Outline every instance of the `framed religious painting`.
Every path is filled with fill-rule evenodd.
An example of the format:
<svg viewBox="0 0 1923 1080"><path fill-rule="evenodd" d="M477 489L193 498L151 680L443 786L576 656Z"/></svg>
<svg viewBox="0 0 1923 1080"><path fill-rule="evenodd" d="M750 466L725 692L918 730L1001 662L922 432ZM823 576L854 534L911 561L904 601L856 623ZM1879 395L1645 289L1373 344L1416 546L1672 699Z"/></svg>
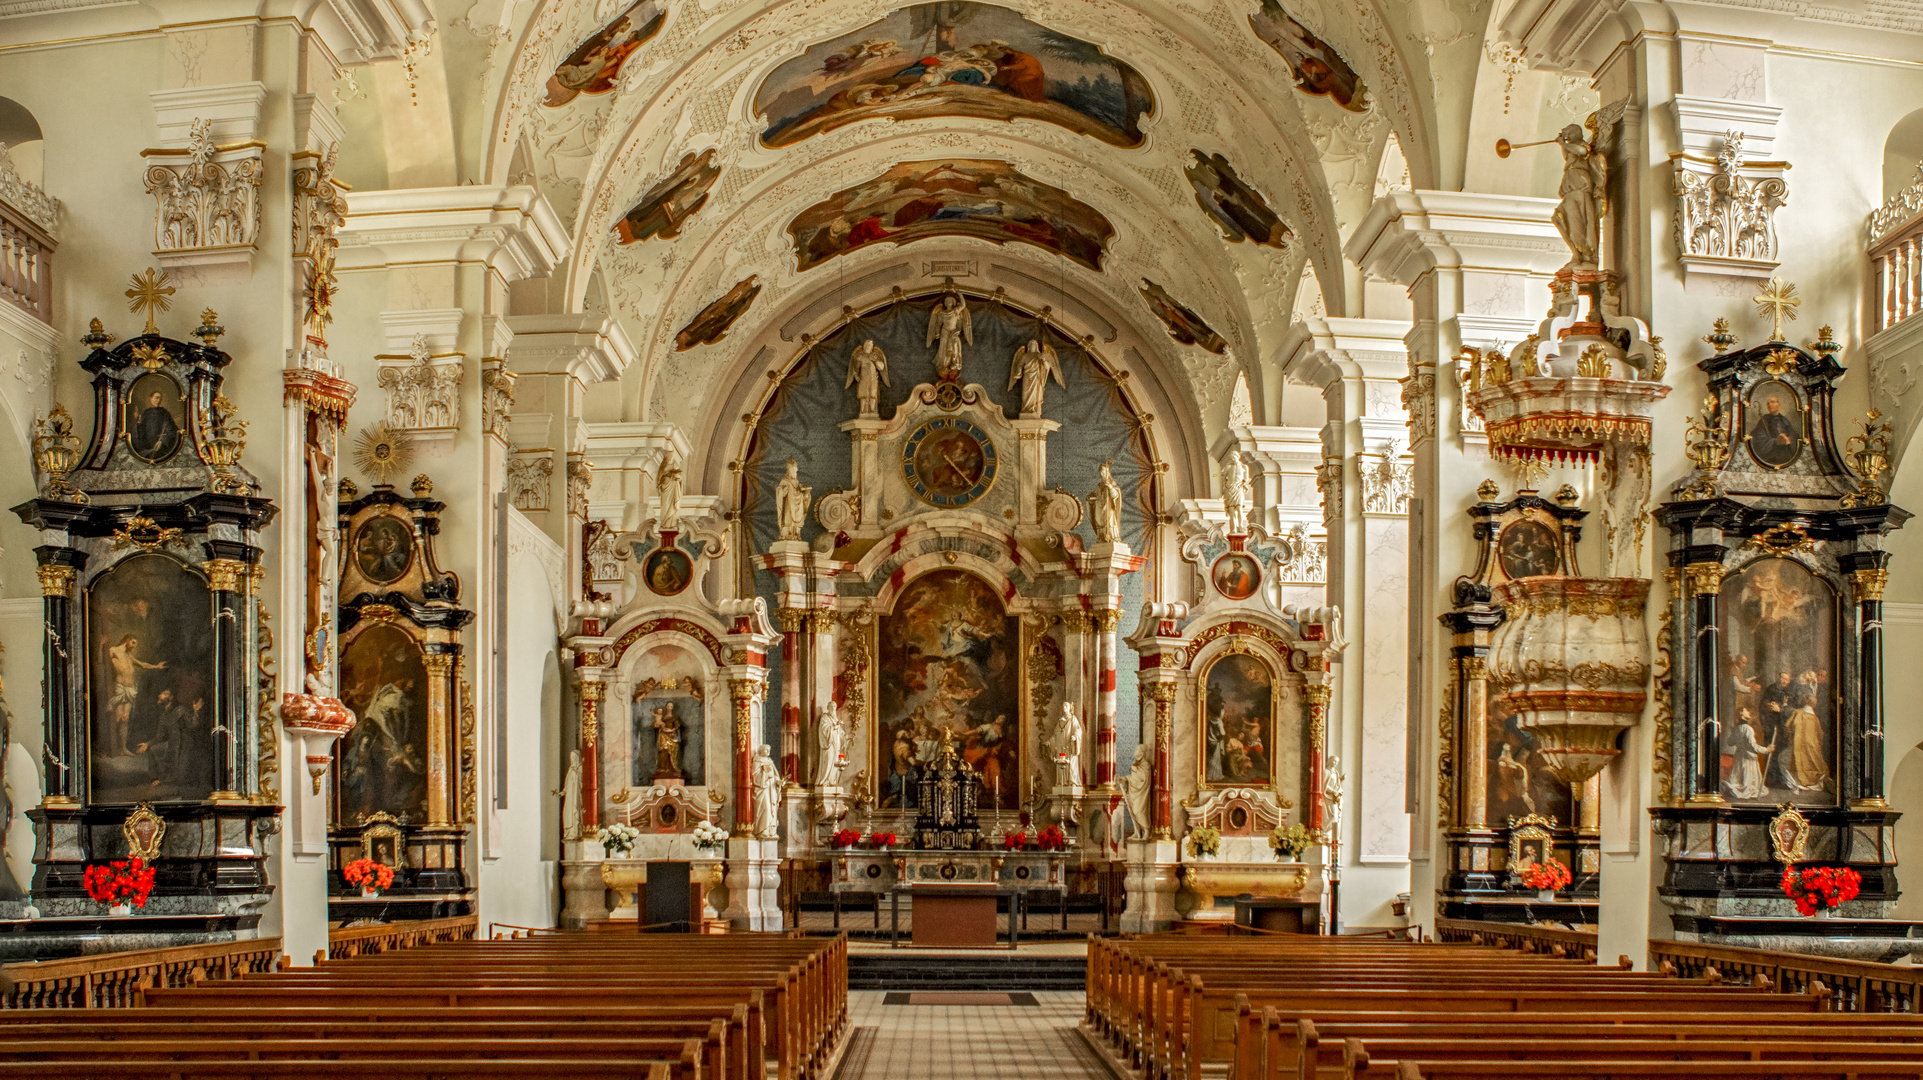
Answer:
<svg viewBox="0 0 1923 1080"><path fill-rule="evenodd" d="M341 699L360 720L337 746L339 823L355 824L385 811L407 824L425 824L427 815L429 699L430 686L421 645L397 625L372 625L359 633L343 649L341 657Z"/></svg>
<svg viewBox="0 0 1923 1080"><path fill-rule="evenodd" d="M650 591L660 596L674 596L686 590L693 579L694 566L690 557L685 553L673 548L662 547L649 552L643 560L643 579Z"/></svg>
<svg viewBox="0 0 1923 1080"><path fill-rule="evenodd" d="M91 582L86 594L87 658L91 736L89 740L92 801L102 804L201 800L213 791L215 779L213 605L206 578L177 560L159 553L141 553L123 560Z"/></svg>
<svg viewBox="0 0 1923 1080"><path fill-rule="evenodd" d="M1266 660L1250 653L1229 651L1210 662L1200 678L1201 759L1201 786L1269 786L1273 777L1276 696L1274 670Z"/></svg>
<svg viewBox="0 0 1923 1080"><path fill-rule="evenodd" d="M1719 697L1722 726L1721 794L1734 802L1767 805L1834 805L1839 801L1837 764L1839 696L1836 690L1839 599L1832 586L1797 560L1783 557L1763 557L1725 577L1718 598L1718 616L1722 629L1722 692Z"/></svg>
<svg viewBox="0 0 1923 1080"><path fill-rule="evenodd" d="M154 465L164 464L171 460L183 445L185 429L185 404L180 386L171 375L156 371L139 377L130 384L123 410L123 437L131 453L142 462Z"/></svg>
<svg viewBox="0 0 1923 1080"><path fill-rule="evenodd" d="M1752 385L1745 402L1745 443L1753 459L1766 468L1780 470L1792 465L1801 454L1807 439L1806 415L1796 390L1786 382L1776 379L1764 379Z"/></svg>

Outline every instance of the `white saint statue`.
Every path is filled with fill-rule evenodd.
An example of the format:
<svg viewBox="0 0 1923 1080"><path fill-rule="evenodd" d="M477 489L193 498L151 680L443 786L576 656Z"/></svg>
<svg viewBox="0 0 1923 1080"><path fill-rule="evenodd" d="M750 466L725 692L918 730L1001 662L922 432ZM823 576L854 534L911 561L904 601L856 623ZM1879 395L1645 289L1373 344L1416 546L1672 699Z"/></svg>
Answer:
<svg viewBox="0 0 1923 1080"><path fill-rule="evenodd" d="M925 345L937 345L934 362L939 382L959 382L963 363L962 344L973 344L971 316L964 299L957 293L951 292L944 297L940 306L932 310L925 338Z"/></svg>
<svg viewBox="0 0 1923 1080"><path fill-rule="evenodd" d="M683 484L683 473L677 458L671 455L666 458L657 483L657 495L658 505L655 531L659 533L677 532L679 528L680 502Z"/></svg>
<svg viewBox="0 0 1923 1080"><path fill-rule="evenodd" d="M817 736L819 752L817 766L817 788L839 788L846 765L846 731L840 719L835 705L831 703L820 709L817 715Z"/></svg>
<svg viewBox="0 0 1923 1080"><path fill-rule="evenodd" d="M811 499L812 487L801 485L797 474L798 466L795 459L789 458L786 464L786 476L776 485L775 496L776 515L778 526L778 538L783 541L799 541Z"/></svg>
<svg viewBox="0 0 1923 1080"><path fill-rule="evenodd" d="M770 748L765 744L756 747L751 772L754 797L753 814L753 826L756 839L777 839L780 798L783 786L779 770L771 756Z"/></svg>
<svg viewBox="0 0 1923 1080"><path fill-rule="evenodd" d="M856 387L861 417L878 417L879 388L890 385L887 369L886 354L869 338L851 354L845 385Z"/></svg>
<svg viewBox="0 0 1923 1080"><path fill-rule="evenodd" d="M580 840L580 829L582 789L582 763L580 750L570 750L570 764L565 774L561 788L552 793L561 796L561 817L563 828L563 840Z"/></svg>
<svg viewBox="0 0 1923 1080"><path fill-rule="evenodd" d="M1105 460L1100 469L1100 481L1096 489L1088 498L1090 520L1098 544L1119 543L1121 526L1122 492L1112 478L1110 463Z"/></svg>
<svg viewBox="0 0 1923 1080"><path fill-rule="evenodd" d="M1228 519L1227 533L1231 535L1248 535L1248 517L1251 500L1251 480L1249 471L1240 451L1232 451L1223 462L1221 481L1223 505Z"/></svg>
<svg viewBox="0 0 1923 1080"><path fill-rule="evenodd" d="M1130 839L1147 840L1150 834L1149 804L1152 791L1152 766L1149 759L1150 746L1146 743L1140 743L1137 747L1129 772L1122 778L1121 784L1130 816L1135 826Z"/></svg>
<svg viewBox="0 0 1923 1080"><path fill-rule="evenodd" d="M1329 832L1332 836L1339 830L1342 822L1341 809L1346 778L1341 766L1339 756L1330 755L1326 763L1323 784L1323 799L1327 809L1324 819Z"/></svg>
<svg viewBox="0 0 1923 1080"><path fill-rule="evenodd" d="M1055 349L1031 338L1024 347L1017 350L1013 356L1006 390L1013 390L1019 381L1022 387L1021 394L1020 416L1024 418L1039 418L1042 413L1046 383L1051 376L1058 386L1065 386Z"/></svg>
<svg viewBox="0 0 1923 1080"><path fill-rule="evenodd" d="M1053 733L1050 747L1058 764L1058 783L1069 784L1078 784L1082 782L1081 764L1084 738L1084 726L1071 703L1064 702Z"/></svg>
<svg viewBox="0 0 1923 1080"><path fill-rule="evenodd" d="M1558 195L1560 201L1551 218L1572 252L1572 266L1599 267L1600 231L1605 202L1606 158L1595 140L1585 137L1584 126L1571 123L1561 130L1555 141L1564 155L1564 172Z"/></svg>

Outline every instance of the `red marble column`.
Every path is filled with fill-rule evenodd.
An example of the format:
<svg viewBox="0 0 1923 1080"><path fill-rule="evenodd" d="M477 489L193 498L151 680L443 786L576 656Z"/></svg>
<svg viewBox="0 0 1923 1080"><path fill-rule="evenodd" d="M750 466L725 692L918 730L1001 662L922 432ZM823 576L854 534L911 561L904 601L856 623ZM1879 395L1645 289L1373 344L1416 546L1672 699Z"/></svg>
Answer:
<svg viewBox="0 0 1923 1080"><path fill-rule="evenodd" d="M728 681L733 709L733 763L735 803L734 837L753 837L753 790L752 769L753 747L753 705L762 692L762 680L755 678L736 678Z"/></svg>
<svg viewBox="0 0 1923 1080"><path fill-rule="evenodd" d="M804 612L793 608L781 608L777 614L781 635L782 683L780 768L784 779L790 783L801 783L800 739L801 725L801 697L804 691L800 647Z"/></svg>
<svg viewBox="0 0 1923 1080"><path fill-rule="evenodd" d="M1151 838L1155 840L1172 840L1172 733L1173 705L1178 689L1173 681L1156 681L1147 685L1143 691L1153 704L1154 722L1153 781L1151 819Z"/></svg>
<svg viewBox="0 0 1923 1080"><path fill-rule="evenodd" d="M1112 610L1094 612L1093 618L1097 647L1097 705L1093 783L1099 787L1112 787L1116 773L1117 653L1116 631L1120 613Z"/></svg>
<svg viewBox="0 0 1923 1080"><path fill-rule="evenodd" d="M582 833L585 839L600 828L600 773L598 759L599 712L606 690L605 684L598 682L581 682L578 692L580 705L580 746L582 761L581 789L582 793Z"/></svg>
<svg viewBox="0 0 1923 1080"><path fill-rule="evenodd" d="M1310 759L1308 764L1309 778L1309 814L1308 827L1312 830L1324 829L1324 777L1325 767L1328 705L1332 689L1326 685L1309 684L1302 689L1309 713Z"/></svg>

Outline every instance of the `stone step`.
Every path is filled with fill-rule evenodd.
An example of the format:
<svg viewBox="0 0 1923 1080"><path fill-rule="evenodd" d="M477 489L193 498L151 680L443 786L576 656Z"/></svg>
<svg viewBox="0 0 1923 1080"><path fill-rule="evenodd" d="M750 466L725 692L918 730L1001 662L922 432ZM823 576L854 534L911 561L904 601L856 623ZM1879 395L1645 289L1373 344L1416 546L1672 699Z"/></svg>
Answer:
<svg viewBox="0 0 1923 1080"><path fill-rule="evenodd" d="M1078 956L1062 957L883 956L851 955L849 959L849 987L855 990L903 990L926 989L971 990L1084 990L1087 960Z"/></svg>

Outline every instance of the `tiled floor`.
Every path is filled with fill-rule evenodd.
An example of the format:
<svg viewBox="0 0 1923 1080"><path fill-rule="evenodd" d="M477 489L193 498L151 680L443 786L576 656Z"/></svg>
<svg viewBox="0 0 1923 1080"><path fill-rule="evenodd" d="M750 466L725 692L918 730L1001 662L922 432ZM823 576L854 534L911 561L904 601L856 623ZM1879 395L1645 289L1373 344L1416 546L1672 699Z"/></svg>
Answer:
<svg viewBox="0 0 1923 1080"><path fill-rule="evenodd" d="M1070 992L1034 992L1037 1006L924 1006L884 1004L885 993L859 991L850 993L851 1020L857 1034L835 1080L974 1080L978 1078L1009 1078L1013 1080L1112 1080L1110 1075L1074 1029L1083 1017L1084 995Z"/></svg>

